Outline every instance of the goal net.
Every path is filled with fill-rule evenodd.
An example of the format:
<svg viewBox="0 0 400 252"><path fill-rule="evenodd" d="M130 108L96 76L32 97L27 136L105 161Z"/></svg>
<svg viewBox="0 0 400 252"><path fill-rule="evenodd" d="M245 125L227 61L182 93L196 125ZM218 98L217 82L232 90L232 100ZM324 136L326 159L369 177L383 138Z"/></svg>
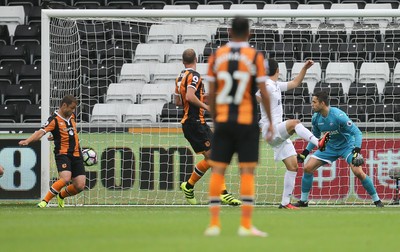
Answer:
<svg viewBox="0 0 400 252"><path fill-rule="evenodd" d="M79 100L77 114L82 148L93 148L97 153L99 161L97 165L87 167L87 189L76 197L69 198L69 204L100 205L186 205L184 195L179 189L180 183L188 179L195 164L202 159L202 155L196 155L183 135L179 121L183 110L173 104L174 80L183 68L181 56L184 49L193 48L197 52L198 60L197 71L204 77L207 71L207 59L214 51L229 40L228 30L230 18L238 14L248 16L251 21L250 44L270 58L274 58L279 62L280 80L285 81L294 79L307 59L313 59L315 64L307 73L301 86L283 94L284 119L299 119L310 129L312 112L310 103L311 93L321 89L329 91L331 105L344 110L363 132L362 153L366 160L363 169L373 180L382 201L389 202L396 196L395 177L391 176L391 169L399 166L400 128L400 68L397 63L400 56L400 40L396 14L389 11L284 11L172 10L131 10L127 11L107 10L44 10L42 26L42 91L42 117L44 121L57 107L65 94L74 94ZM373 202L344 160L339 160L333 164L324 166L315 172L310 199L314 204L369 205ZM263 140L260 144L260 160L256 174L256 205L275 205L280 203L283 189L283 178L286 170L282 162L274 162L272 149ZM51 144L42 140L42 195L57 176ZM226 175L226 186L234 196L239 196L239 179L237 163L235 159ZM207 205L209 172L195 186L195 195L200 204ZM301 191L302 165L300 165L293 200L299 199ZM291 139L299 153L303 150L306 143L295 135Z"/></svg>

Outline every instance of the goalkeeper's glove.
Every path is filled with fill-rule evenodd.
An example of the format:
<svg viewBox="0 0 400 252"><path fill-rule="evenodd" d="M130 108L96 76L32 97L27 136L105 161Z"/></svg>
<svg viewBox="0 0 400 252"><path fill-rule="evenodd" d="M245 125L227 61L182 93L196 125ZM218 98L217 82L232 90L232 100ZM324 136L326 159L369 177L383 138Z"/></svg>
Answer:
<svg viewBox="0 0 400 252"><path fill-rule="evenodd" d="M309 153L310 152L306 149L304 149L302 153L298 153L297 155L297 159L298 163L304 163L305 160Z"/></svg>
<svg viewBox="0 0 400 252"><path fill-rule="evenodd" d="M358 147L355 147L352 152L353 152L353 155L352 164L357 167L363 165L364 163L364 159L360 152L362 150Z"/></svg>

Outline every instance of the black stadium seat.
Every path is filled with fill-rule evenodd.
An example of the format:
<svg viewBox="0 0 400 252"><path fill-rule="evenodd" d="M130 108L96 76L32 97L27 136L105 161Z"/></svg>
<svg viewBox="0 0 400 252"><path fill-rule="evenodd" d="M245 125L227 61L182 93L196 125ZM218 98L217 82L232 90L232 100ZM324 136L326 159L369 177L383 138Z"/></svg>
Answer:
<svg viewBox="0 0 400 252"><path fill-rule="evenodd" d="M41 121L41 105L39 104L29 104L27 105L26 105L24 110L22 111L21 116L21 122L26 123L35 123L33 122L40 123Z"/></svg>
<svg viewBox="0 0 400 252"><path fill-rule="evenodd" d="M15 123L21 122L20 121L20 113L19 113L17 104L7 104L3 105L4 104L0 105L0 122Z"/></svg>

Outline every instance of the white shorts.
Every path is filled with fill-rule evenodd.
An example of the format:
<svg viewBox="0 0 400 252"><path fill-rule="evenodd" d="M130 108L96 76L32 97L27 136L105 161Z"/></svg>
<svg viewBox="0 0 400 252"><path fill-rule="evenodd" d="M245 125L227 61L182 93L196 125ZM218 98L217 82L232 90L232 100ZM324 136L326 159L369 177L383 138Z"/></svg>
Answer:
<svg viewBox="0 0 400 252"><path fill-rule="evenodd" d="M289 139L290 137L286 129L286 121L284 121L274 126L274 134L272 140L268 142L273 149L274 153L274 160L277 161L281 161L291 156L296 156L297 154L293 144L291 140ZM267 130L269 126L269 124L267 123L262 125L262 135L264 139L266 138Z"/></svg>

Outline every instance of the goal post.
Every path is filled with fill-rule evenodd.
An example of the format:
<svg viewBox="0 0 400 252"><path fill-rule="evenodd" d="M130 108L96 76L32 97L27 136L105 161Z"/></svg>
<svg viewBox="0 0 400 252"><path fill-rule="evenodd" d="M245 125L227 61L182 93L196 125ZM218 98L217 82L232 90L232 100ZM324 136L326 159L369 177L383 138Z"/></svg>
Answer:
<svg viewBox="0 0 400 252"><path fill-rule="evenodd" d="M265 53L266 57L276 58L288 70L281 77L287 81L296 75L296 69L307 59L314 59L318 68L306 77L302 86L291 93L285 93L282 100L285 107L285 118L298 118L310 129L310 94L317 88L328 89L333 102L348 113L363 132L363 154L366 158L365 170L373 179L380 197L386 202L394 198L396 183L388 174L391 168L399 165L400 129L399 125L400 111L394 110L386 115L384 98L392 97L388 105L394 108L400 107L400 95L395 92L386 96L380 87L387 76L369 75L365 82L360 80L361 63L389 63L381 67L389 71L388 83L393 83L395 75L394 70L400 52L383 50L381 55L377 47L365 49L376 42L385 43L385 26L363 26L356 28L363 32L353 34L350 28L343 26L314 27L298 25L280 28L262 20L289 18L293 21L297 19L364 18L391 18L395 23L400 16L400 10L42 10L42 122L57 108L62 97L67 94L76 95L80 104L77 110L81 146L95 148L99 161L98 165L87 167L87 190L75 197L68 199L68 204L101 205L186 205L184 195L179 190L179 183L187 179L196 163L203 157L195 154L184 137L177 117L173 122L161 120L162 115L158 114L155 122L128 120L127 107L141 104L150 107L140 90L128 95L129 103L111 103L107 92L111 85L134 83L122 79L122 69L127 65L138 68L139 56L136 49L142 44L158 45L159 54L151 55L164 63L151 62L148 77L139 85L162 88L169 84L169 91L174 89L172 78L157 80L153 71L161 64L167 64L168 49L173 44L185 44L179 32L173 42L149 42L149 31L153 25L167 24L179 30L184 24L195 23L195 18L224 19L223 23L198 23L199 27L215 26L215 30L206 41L212 44L220 39L219 28L229 28L229 19L239 15L257 20L250 25L253 32L250 44ZM368 205L373 202L342 159L331 166L321 167L314 175L314 182L310 198L316 204L350 205L357 204ZM260 142L260 162L257 169L256 188L256 203L260 205L276 205L280 203L285 169L282 163L274 162L272 149L264 142ZM48 191L50 182L57 177L51 143L43 138L42 143L41 191L42 197ZM328 64L336 62L355 62L354 80L348 83L336 75L328 76ZM115 104L114 122L106 121L94 121L92 116L94 104ZM239 195L239 180L237 163L233 162L226 177L227 189L235 195ZM196 184L195 194L200 204L205 205L208 199L209 172ZM321 43L322 31L340 31L347 41L335 42L330 36ZM366 47L357 52L349 47L351 35ZM369 81L379 86L376 95L368 93L368 88L361 92L356 85L365 88ZM302 167L300 164L294 196L299 197L301 182ZM298 152L305 148L305 143L295 135L292 139ZM207 57L199 48L198 52L200 63L206 65ZM157 95L172 105L171 93ZM327 45L326 51L312 49L313 44ZM168 74L176 77L180 70ZM377 31L377 35L370 36L370 31ZM349 97L357 98L353 105ZM381 112L382 117L370 117ZM200 48L208 48L205 41ZM127 25L130 33L123 29ZM358 91L354 93L354 84ZM302 36L308 31L307 37Z"/></svg>

